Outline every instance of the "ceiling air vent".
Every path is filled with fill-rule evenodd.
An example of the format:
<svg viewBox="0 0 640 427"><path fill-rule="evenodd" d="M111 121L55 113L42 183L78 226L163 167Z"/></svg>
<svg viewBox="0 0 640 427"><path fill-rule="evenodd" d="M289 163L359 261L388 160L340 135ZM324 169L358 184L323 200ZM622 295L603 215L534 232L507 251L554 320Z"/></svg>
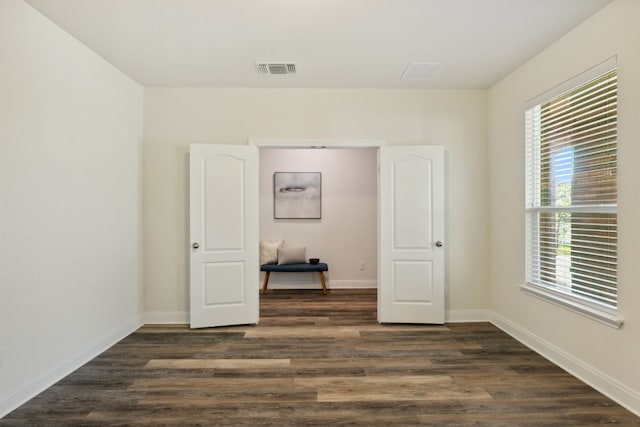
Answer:
<svg viewBox="0 0 640 427"><path fill-rule="evenodd" d="M295 63L257 63L256 66L259 73L263 75L275 75L296 74L296 67Z"/></svg>
<svg viewBox="0 0 640 427"><path fill-rule="evenodd" d="M423 81L432 80L441 70L446 65L443 63L410 63L403 74L401 78L405 80L416 81Z"/></svg>

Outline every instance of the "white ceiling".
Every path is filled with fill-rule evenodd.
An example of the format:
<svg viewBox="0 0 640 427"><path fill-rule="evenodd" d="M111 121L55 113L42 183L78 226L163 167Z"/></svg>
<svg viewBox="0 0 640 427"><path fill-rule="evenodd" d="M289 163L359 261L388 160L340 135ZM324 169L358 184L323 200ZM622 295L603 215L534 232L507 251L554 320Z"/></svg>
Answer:
<svg viewBox="0 0 640 427"><path fill-rule="evenodd" d="M25 0L87 46L144 86L259 87L475 88L487 88L521 64L607 4L611 0ZM424 81L407 81L400 77L411 62L447 64L432 79ZM296 62L297 74L264 76L256 73L255 62Z"/></svg>

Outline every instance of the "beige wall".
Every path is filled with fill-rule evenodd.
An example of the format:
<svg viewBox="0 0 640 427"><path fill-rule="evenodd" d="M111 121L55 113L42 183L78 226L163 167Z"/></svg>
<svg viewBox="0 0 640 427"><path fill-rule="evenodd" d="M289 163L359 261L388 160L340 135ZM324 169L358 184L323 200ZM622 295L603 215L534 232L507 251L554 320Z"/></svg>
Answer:
<svg viewBox="0 0 640 427"><path fill-rule="evenodd" d="M640 239L640 201L639 195L640 120L640 57L638 53L640 2L633 0L617 0L586 21L493 87L489 93L491 245L491 304L499 322L527 339L563 365L628 406L640 414L640 288L638 284L640 269L638 243ZM525 102L614 55L618 55L619 81L619 309L625 320L624 328L616 330L523 293L518 287L524 280L524 127L523 118Z"/></svg>
<svg viewBox="0 0 640 427"><path fill-rule="evenodd" d="M141 194L140 187L143 104L143 89L20 0L1 0L0 5L0 161L0 394L0 415L47 386L136 328L141 322Z"/></svg>
<svg viewBox="0 0 640 427"><path fill-rule="evenodd" d="M446 192L447 226L446 230L448 310L486 310L488 306L488 246L487 139L486 91L442 91L343 89L219 89L197 88L145 88L144 199L146 307L150 319L168 319L183 320L188 308L187 261L188 199L187 158L190 143L246 144L249 138L321 138L328 139L363 138L387 140L391 144L442 144L446 151Z"/></svg>

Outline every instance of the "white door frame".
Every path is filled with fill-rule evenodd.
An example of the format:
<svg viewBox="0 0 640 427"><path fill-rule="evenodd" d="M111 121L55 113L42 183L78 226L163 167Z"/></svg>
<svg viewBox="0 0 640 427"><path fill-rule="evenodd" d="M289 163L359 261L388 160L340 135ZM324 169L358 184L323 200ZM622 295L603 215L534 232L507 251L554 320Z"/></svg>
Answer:
<svg viewBox="0 0 640 427"><path fill-rule="evenodd" d="M319 148L342 148L346 149L353 148L376 148L387 145L385 140L377 139L249 139L249 144L257 146L259 148Z"/></svg>

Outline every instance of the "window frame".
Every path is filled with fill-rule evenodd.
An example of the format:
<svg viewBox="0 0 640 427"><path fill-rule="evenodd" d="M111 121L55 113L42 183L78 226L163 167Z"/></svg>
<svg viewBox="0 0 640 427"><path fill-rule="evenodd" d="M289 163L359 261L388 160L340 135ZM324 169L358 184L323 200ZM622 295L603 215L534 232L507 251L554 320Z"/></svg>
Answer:
<svg viewBox="0 0 640 427"><path fill-rule="evenodd" d="M529 166L530 160L525 158L525 252L526 280L519 287L526 293L590 318L609 326L620 329L624 321L619 312L619 305L613 307L559 288L555 286L529 282L529 272L530 254L536 251L529 245L533 244L532 232L539 233L539 223L535 220L541 212L550 212L556 209L563 212L613 213L617 214L618 202L614 205L592 206L587 207L575 206L559 208L527 205L528 194L535 188L531 180L539 180L542 166L538 159ZM528 112L557 97L609 72L617 69L617 57L612 57L567 81L527 102L524 109L525 123ZM531 138L537 138L527 134L528 129L525 124L525 153L527 153ZM534 194L534 198L538 198L540 194Z"/></svg>

